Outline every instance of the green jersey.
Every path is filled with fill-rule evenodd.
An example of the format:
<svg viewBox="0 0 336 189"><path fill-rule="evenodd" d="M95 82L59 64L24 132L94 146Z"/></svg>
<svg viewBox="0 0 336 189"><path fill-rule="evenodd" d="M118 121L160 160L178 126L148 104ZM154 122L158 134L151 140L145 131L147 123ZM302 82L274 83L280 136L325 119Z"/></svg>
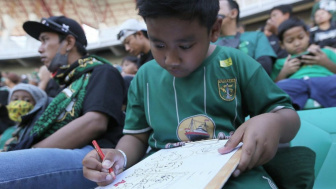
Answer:
<svg viewBox="0 0 336 189"><path fill-rule="evenodd" d="M255 32L245 32L240 34L239 43L238 49L242 51L247 54L253 58L257 60L260 57L264 56L268 56L276 58L277 57L273 49L264 33L257 31L253 31ZM236 36L227 36L223 37L219 37L216 43L214 44L216 44L221 40L224 38L231 39L235 37Z"/></svg>
<svg viewBox="0 0 336 189"><path fill-rule="evenodd" d="M184 141L189 141L218 138L229 135L230 132L236 130L245 120L246 116L254 116L260 114L277 110L281 108L292 108L290 98L282 90L277 87L264 70L260 64L250 57L238 50L226 47L216 47L213 53L203 61L203 63L192 73L188 76L183 78L176 78L168 73L168 71L159 66L155 60L150 61L142 66L131 83L128 94L128 102L124 132L126 134L134 134L150 132L149 143L150 147L154 150L173 147Z"/></svg>

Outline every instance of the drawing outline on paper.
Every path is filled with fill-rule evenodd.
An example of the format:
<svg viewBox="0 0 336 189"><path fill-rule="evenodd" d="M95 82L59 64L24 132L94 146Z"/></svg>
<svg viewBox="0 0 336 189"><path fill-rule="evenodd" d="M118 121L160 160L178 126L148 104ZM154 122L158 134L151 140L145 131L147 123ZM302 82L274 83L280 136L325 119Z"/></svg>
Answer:
<svg viewBox="0 0 336 189"><path fill-rule="evenodd" d="M119 174L114 182L107 186L97 188L104 189L114 188L119 189L140 189L147 188L145 189L158 188L179 188L183 187L194 188L202 188L217 174L221 167L223 167L233 154L233 152L229 154L223 155L219 154L217 150L225 144L228 140L219 140L214 140L199 141L188 143L183 147L161 150L149 156L137 164Z"/></svg>

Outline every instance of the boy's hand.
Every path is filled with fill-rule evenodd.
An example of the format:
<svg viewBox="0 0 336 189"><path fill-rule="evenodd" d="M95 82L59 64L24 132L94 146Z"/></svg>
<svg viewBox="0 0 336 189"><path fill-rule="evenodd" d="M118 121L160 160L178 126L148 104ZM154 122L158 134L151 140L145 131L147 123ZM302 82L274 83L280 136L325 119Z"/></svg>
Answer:
<svg viewBox="0 0 336 189"><path fill-rule="evenodd" d="M95 150L93 150L87 154L84 158L82 162L83 166L83 173L84 177L88 179L97 183L97 185L101 186L105 186L109 184L114 180L112 174L109 173L109 168L113 167L113 170L115 174L116 175L123 171L124 159L123 155L117 150L113 149L102 149L102 150L105 155L105 158L102 163L101 160L98 154Z"/></svg>
<svg viewBox="0 0 336 189"><path fill-rule="evenodd" d="M307 50L315 55L311 56L312 55L303 55L302 58L302 62L303 62L307 65L313 65L315 64L320 65L326 67L326 63L329 61L330 61L326 54L319 48L321 47L312 46Z"/></svg>
<svg viewBox="0 0 336 189"><path fill-rule="evenodd" d="M298 70L299 70L301 65L301 61L299 59L295 58L291 58L291 57L289 54L288 57L287 57L284 65L282 69L282 70L287 77L292 74L296 72Z"/></svg>
<svg viewBox="0 0 336 189"><path fill-rule="evenodd" d="M265 117L256 116L256 117L250 119L240 126L234 133L224 147L218 149L219 153L224 154L231 152L240 142L243 142L241 159L237 168L234 172L232 176L238 176L245 171L264 164L273 158L277 151L280 137L280 135L277 129L279 127L273 127L271 122L266 121ZM272 117L269 113L268 115L264 114L264 116ZM272 120L271 118L267 120Z"/></svg>

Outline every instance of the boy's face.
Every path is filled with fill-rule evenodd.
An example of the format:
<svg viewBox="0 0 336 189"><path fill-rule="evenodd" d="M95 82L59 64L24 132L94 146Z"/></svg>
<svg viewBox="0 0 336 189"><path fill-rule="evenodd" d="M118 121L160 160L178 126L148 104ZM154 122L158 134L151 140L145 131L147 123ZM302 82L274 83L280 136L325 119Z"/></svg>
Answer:
<svg viewBox="0 0 336 189"><path fill-rule="evenodd" d="M29 92L22 90L18 90L14 92L11 97L10 101L14 101L19 100L29 102L34 105L36 104L35 100L34 99Z"/></svg>
<svg viewBox="0 0 336 189"><path fill-rule="evenodd" d="M323 9L320 9L316 11L314 17L316 25L317 24L325 23L326 22L330 22L330 21L332 17L332 15L327 11Z"/></svg>
<svg viewBox="0 0 336 189"><path fill-rule="evenodd" d="M301 26L296 26L298 27L294 27L284 32L283 37L282 45L285 50L290 54L298 54L302 53L306 51L309 45L309 33L302 28Z"/></svg>
<svg viewBox="0 0 336 189"><path fill-rule="evenodd" d="M122 65L122 71L127 74L136 74L137 70L138 72L138 68L136 64L136 63L129 61L130 60L125 60Z"/></svg>
<svg viewBox="0 0 336 189"><path fill-rule="evenodd" d="M214 42L218 38L220 27L220 21L216 22L215 27L209 33L206 27L200 25L198 20L188 21L190 20L182 20L172 17L167 17L163 18L147 18L146 21L151 48L153 56L160 66L168 71L172 75L176 77L186 77L198 68L206 57L209 56L210 52L208 53L210 41Z"/></svg>
<svg viewBox="0 0 336 189"><path fill-rule="evenodd" d="M279 10L276 9L272 11L270 15L270 18L274 23L276 27L280 27L279 26L281 23L289 18L289 13L284 14Z"/></svg>

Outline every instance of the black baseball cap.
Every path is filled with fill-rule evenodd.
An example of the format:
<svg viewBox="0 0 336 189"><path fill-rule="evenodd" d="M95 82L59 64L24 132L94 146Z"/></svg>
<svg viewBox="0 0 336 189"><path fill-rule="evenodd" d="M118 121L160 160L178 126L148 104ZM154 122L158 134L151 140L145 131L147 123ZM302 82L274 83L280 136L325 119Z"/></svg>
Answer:
<svg viewBox="0 0 336 189"><path fill-rule="evenodd" d="M75 37L78 43L80 43L85 48L87 45L87 41L84 30L82 28L79 24L79 23L72 19L68 18L64 16L51 16L53 17L46 18L42 18L40 22L32 21L27 21L23 24L23 28L26 32L28 34L32 37L38 40L39 40L39 37L42 32L54 32L67 35L71 35Z"/></svg>

